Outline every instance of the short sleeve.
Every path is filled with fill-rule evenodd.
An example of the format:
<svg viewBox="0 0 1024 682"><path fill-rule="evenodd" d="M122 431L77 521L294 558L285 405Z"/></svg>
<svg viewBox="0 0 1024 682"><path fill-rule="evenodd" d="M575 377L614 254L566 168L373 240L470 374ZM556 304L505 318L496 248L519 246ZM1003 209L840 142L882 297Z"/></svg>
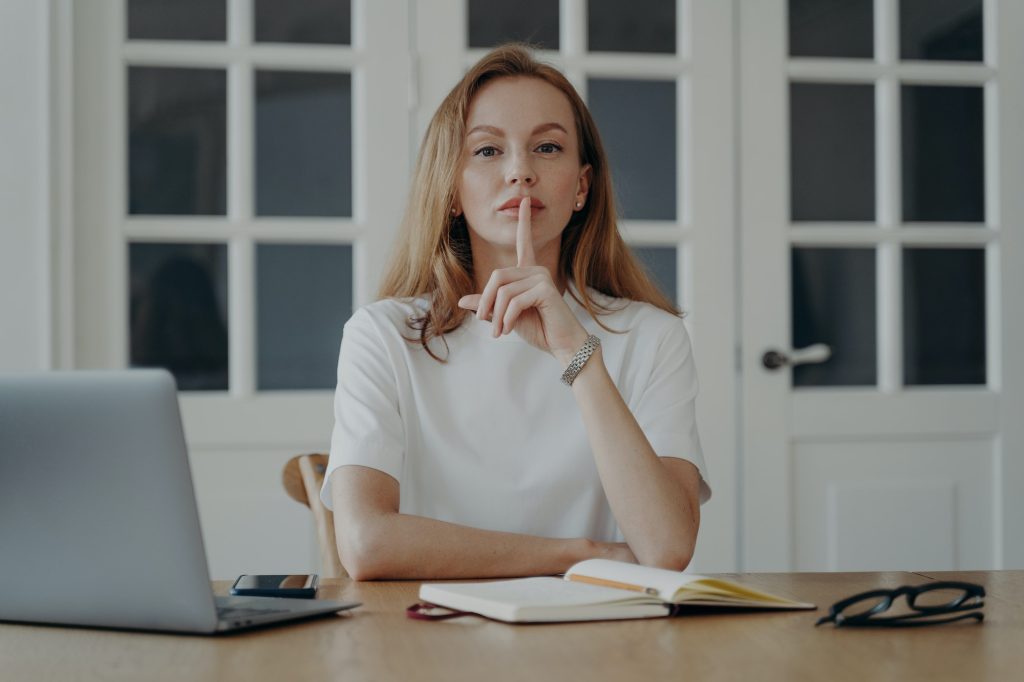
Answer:
<svg viewBox="0 0 1024 682"><path fill-rule="evenodd" d="M661 457L673 457L688 460L696 466L701 475L700 500L701 504L710 499L711 490L696 423L695 404L699 386L689 336L682 320L675 317L658 341L651 373L634 408L634 415L656 454Z"/></svg>
<svg viewBox="0 0 1024 682"><path fill-rule="evenodd" d="M325 506L333 510L330 482L330 474L340 466L356 464L376 469L399 480L403 465L405 445L404 428L400 413L395 371L382 336L371 314L365 308L357 311L345 325L340 349L334 405L334 421L328 465L320 495Z"/></svg>

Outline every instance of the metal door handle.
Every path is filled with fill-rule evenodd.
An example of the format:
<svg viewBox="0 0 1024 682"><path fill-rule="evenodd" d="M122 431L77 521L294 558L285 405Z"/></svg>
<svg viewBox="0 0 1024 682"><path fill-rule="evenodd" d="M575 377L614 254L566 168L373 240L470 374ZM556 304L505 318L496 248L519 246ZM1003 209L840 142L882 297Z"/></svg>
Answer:
<svg viewBox="0 0 1024 682"><path fill-rule="evenodd" d="M822 363L827 361L831 356L831 348L827 344L819 343L800 349L783 352L772 348L763 354L762 360L763 366L770 370L776 370L785 366L794 366L802 364Z"/></svg>

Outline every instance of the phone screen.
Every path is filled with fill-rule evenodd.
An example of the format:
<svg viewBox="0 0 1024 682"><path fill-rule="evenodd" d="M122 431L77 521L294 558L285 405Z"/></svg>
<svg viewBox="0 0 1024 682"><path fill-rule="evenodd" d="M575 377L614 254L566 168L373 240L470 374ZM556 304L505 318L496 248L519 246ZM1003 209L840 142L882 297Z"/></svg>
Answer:
<svg viewBox="0 0 1024 682"><path fill-rule="evenodd" d="M309 586L311 575L305 574L295 574L291 575L243 575L236 581L235 588L240 589L259 589L263 590L286 589L301 589Z"/></svg>

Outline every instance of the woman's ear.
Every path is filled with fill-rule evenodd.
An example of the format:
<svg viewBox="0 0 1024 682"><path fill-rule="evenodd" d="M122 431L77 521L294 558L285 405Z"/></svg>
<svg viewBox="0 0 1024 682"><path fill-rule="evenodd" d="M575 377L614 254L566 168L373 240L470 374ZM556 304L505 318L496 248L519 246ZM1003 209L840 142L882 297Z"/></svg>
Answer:
<svg viewBox="0 0 1024 682"><path fill-rule="evenodd" d="M592 175L592 166L586 163L581 170L578 181L578 185L575 200L575 207L578 211L585 205L589 191Z"/></svg>

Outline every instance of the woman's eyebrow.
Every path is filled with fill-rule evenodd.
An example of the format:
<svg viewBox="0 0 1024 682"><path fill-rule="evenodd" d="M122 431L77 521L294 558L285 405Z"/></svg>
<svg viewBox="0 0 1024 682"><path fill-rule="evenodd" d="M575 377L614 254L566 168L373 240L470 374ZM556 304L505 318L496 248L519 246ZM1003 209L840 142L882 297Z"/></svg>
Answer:
<svg viewBox="0 0 1024 682"><path fill-rule="evenodd" d="M560 124L556 122L551 122L549 123L541 124L534 129L532 133L534 135L551 130L558 130L566 134L568 134L567 130Z"/></svg>
<svg viewBox="0 0 1024 682"><path fill-rule="evenodd" d="M488 133L497 136L504 136L505 132L500 128L488 125L477 125L467 132L467 136L477 133ZM566 129L560 124L555 122L541 124L534 128L531 134L534 135L551 130L558 130L564 133L568 134Z"/></svg>
<svg viewBox="0 0 1024 682"><path fill-rule="evenodd" d="M504 136L504 131L501 129L493 126L485 125L478 125L467 132L467 136L480 132L481 133L488 133L497 136Z"/></svg>

